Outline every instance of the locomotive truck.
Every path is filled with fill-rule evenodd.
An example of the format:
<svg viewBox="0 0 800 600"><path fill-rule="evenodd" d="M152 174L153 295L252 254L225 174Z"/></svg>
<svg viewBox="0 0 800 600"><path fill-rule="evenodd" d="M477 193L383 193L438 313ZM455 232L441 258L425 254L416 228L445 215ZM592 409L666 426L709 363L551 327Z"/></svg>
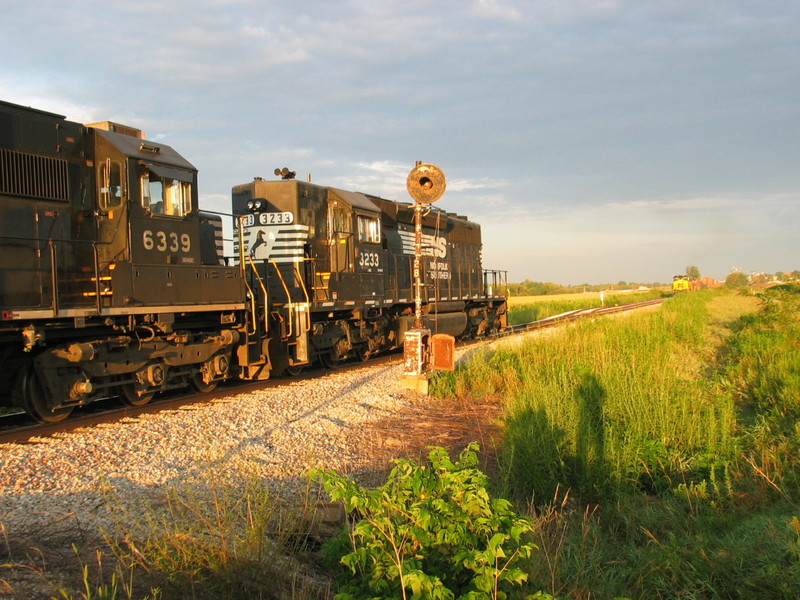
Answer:
<svg viewBox="0 0 800 600"><path fill-rule="evenodd" d="M198 209L197 169L169 146L147 140L140 130L109 122L88 125L67 121L64 116L0 101L0 404L20 406L38 421L57 422L77 408L102 397L119 396L127 405L145 405L157 392L190 386L206 392L227 378L265 379L275 375L292 375L314 362L332 367L342 360L366 358L399 347L413 322L412 268L414 251L413 205L300 181L287 169L278 172L279 180L258 179L231 189L235 256L224 257L221 215ZM480 227L465 217L431 208L423 220L424 311L426 328L461 338L480 336L506 328L505 272L482 269Z"/></svg>

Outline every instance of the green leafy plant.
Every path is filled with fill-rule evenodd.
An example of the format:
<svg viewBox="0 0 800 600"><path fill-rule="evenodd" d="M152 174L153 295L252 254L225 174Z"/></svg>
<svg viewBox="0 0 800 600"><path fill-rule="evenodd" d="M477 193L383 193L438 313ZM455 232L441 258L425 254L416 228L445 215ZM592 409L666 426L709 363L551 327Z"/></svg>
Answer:
<svg viewBox="0 0 800 600"><path fill-rule="evenodd" d="M480 600L505 599L507 595L504 588L527 581L527 576L517 565L520 560L529 558L536 546L523 538L532 528L530 520L515 514L508 500L491 497L487 489L488 480L478 467L477 444L473 443L453 462L444 448L430 447L429 465L399 459L385 484L375 489L362 488L350 478L332 471L316 471L311 476L321 482L333 500L342 502L348 514L352 515L352 527L332 544L341 552L340 561L345 567L337 600L354 600L379 597L383 599Z"/></svg>

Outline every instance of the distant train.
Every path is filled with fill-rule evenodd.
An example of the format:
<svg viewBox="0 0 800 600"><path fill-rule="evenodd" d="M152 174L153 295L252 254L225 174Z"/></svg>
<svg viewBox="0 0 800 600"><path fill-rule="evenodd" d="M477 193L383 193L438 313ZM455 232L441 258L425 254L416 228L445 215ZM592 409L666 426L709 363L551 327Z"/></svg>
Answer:
<svg viewBox="0 0 800 600"><path fill-rule="evenodd" d="M129 405L145 405L157 392L189 386L208 391L227 378L264 379L277 374L294 374L314 361L330 366L349 358L363 359L400 346L414 319L413 274L414 236L413 205L299 181L285 168L277 181L256 180L232 188L236 257L224 257L221 215L198 210L197 170L171 147L144 139L141 131L109 122L87 125L67 121L63 116L0 101L0 400L0 404L20 406L40 422L55 422L96 399L118 394ZM423 309L426 328L461 338L480 336L507 328L505 272L482 269L480 227L464 217L432 208L424 218Z"/></svg>
<svg viewBox="0 0 800 600"><path fill-rule="evenodd" d="M691 290L691 282L690 278L686 275L674 275L673 280L672 289L673 293L687 292Z"/></svg>

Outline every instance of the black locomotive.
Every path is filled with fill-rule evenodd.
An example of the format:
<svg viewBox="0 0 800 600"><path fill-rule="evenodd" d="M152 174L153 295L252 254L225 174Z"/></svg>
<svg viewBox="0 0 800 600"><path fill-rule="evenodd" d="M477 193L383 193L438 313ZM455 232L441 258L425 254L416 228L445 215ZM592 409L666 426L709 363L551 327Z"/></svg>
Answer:
<svg viewBox="0 0 800 600"><path fill-rule="evenodd" d="M221 216L198 210L196 169L169 146L146 140L140 131L109 122L87 125L70 122L61 116L0 101L0 404L21 406L39 421L59 421L78 406L115 394L131 405L144 405L159 391L190 386L207 391L226 378L264 379L277 374L293 374L314 361L330 366L349 358L361 359L398 347L413 322L412 266L414 251L413 205L298 181L284 168L279 181L258 180L232 188L236 257L223 256ZM430 330L464 338L483 335L507 327L504 272L482 270L480 227L463 217L432 208L424 219L425 324Z"/></svg>

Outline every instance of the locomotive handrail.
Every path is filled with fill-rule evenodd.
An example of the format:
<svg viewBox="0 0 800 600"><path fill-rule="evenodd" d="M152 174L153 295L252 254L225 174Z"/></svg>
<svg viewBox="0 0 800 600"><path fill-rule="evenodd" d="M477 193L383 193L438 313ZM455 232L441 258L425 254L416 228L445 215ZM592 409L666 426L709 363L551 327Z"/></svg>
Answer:
<svg viewBox="0 0 800 600"><path fill-rule="evenodd" d="M247 270L248 258L250 261L250 268L259 276L252 262L252 257L248 256L244 251L243 226L245 215L240 215L236 220L238 235L239 266L241 278L247 288L247 292L250 299L250 309L252 324L252 331L248 331L248 335L255 335L257 331L257 325L258 321L257 312L257 300L255 292L248 281ZM265 309L265 322L267 318L267 312Z"/></svg>
<svg viewBox="0 0 800 600"><path fill-rule="evenodd" d="M294 304L291 298L291 296L282 274L280 271L276 262L273 258L269 259L273 266L283 287L287 297L287 303L289 314L289 332L287 337L291 338L293 331L293 318Z"/></svg>
<svg viewBox="0 0 800 600"><path fill-rule="evenodd" d="M110 245L112 242L108 242L93 240L68 239L56 238L42 238L38 237L16 236L0 235L0 240L18 240L27 241L44 242L51 243L49 242L70 243L82 244L103 245Z"/></svg>
<svg viewBox="0 0 800 600"><path fill-rule="evenodd" d="M54 315L58 315L58 307L59 305L58 300L59 296L58 289L58 278L57 255L56 243L51 238L48 242L50 250L51 270L51 277L52 295L51 304ZM96 279L99 279L99 274L96 274Z"/></svg>
<svg viewBox="0 0 800 600"><path fill-rule="evenodd" d="M310 304L310 298L304 279L303 275L300 271L299 266L300 263L296 263L296 269L300 284L304 294L307 304ZM314 264L313 258L303 258L301 262L309 261Z"/></svg>
<svg viewBox="0 0 800 600"><path fill-rule="evenodd" d="M313 282L314 259L312 258L304 257L300 262L294 263L296 276L299 278L301 288L305 297L307 307L310 307L311 301L305 282L303 275L300 269L300 264L307 261L310 261L312 265L312 280ZM310 319L306 320L307 325L303 333L307 333L311 330Z"/></svg>
<svg viewBox="0 0 800 600"><path fill-rule="evenodd" d="M247 289L247 293L250 300L250 311L252 314L251 319L252 317L253 327L252 331L248 331L248 335L254 335L256 332L257 315L256 310L255 295L252 288L248 282L246 275L242 279Z"/></svg>
<svg viewBox="0 0 800 600"><path fill-rule="evenodd" d="M315 289L316 279L318 274L316 264L316 260L312 258L304 258L304 262L308 261L311 266L310 270L309 279L311 286L312 293L307 295L309 299L309 304L317 301Z"/></svg>
<svg viewBox="0 0 800 600"><path fill-rule="evenodd" d="M96 307L99 315L102 311L101 278L100 273L100 259L97 244L93 244L93 254L95 277L95 289Z"/></svg>
<svg viewBox="0 0 800 600"><path fill-rule="evenodd" d="M491 269L483 269L484 294L489 296L488 288L503 287L504 289L503 297L508 297L507 271ZM492 280L490 285L489 281L490 276ZM496 295L493 291L492 296Z"/></svg>
<svg viewBox="0 0 800 600"><path fill-rule="evenodd" d="M269 318L269 313L266 306L268 299L268 292L263 280L257 269L252 257L253 256L247 255L245 260L249 261L250 267L253 273L258 281L264 297L264 321L265 333L269 332L268 320ZM254 329L252 333L256 334L255 325L258 320L257 318L256 303L252 301ZM248 284L248 288L252 295L252 290ZM255 295L251 296L255 301ZM245 282L247 286L246 279Z"/></svg>

